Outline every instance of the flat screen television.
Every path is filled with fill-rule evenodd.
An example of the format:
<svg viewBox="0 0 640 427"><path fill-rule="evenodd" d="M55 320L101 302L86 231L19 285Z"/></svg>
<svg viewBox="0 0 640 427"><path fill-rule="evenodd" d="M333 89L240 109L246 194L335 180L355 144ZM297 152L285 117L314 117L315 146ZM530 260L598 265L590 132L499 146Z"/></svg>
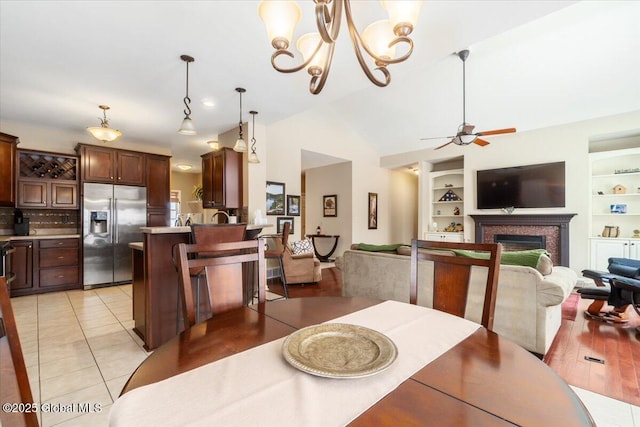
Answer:
<svg viewBox="0 0 640 427"><path fill-rule="evenodd" d="M477 171L477 209L497 209L509 207L522 208L540 208L565 207L565 162L550 163L520 166Z"/></svg>

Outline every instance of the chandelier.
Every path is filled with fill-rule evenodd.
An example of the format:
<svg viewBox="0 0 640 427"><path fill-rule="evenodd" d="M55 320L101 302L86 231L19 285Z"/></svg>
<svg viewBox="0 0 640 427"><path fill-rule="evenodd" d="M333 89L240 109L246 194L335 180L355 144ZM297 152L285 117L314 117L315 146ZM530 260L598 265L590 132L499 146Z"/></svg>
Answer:
<svg viewBox="0 0 640 427"><path fill-rule="evenodd" d="M302 55L303 61L300 65L290 68L283 68L276 64L276 59L282 55L294 57L289 48L295 27L301 18L301 10L296 1L263 0L258 7L259 16L265 24L268 37L276 51L271 56L271 64L278 72L293 73L305 68L311 77L309 88L312 94L318 94L323 89L331 67L336 42L339 34L343 10L345 15L347 26L357 59L364 73L371 82L380 87L385 87L391 82L391 76L387 68L388 65L402 62L409 58L413 50L413 42L409 37L417 22L422 1L381 0L382 5L389 15L389 20L378 21L371 24L360 34L353 22L350 0L314 0L316 23L318 32L305 34L298 39L296 46ZM395 58L396 45L400 43L406 43L408 47L405 53ZM365 60L362 50L377 66L372 70ZM379 76L375 76L375 71L380 72Z"/></svg>
<svg viewBox="0 0 640 427"><path fill-rule="evenodd" d="M103 110L103 118L98 120L101 120L101 125L97 127L88 127L87 130L97 139L103 142L111 142L115 140L123 134L118 130L113 129L109 128L109 124L108 120L106 116L106 110L110 109L110 107L105 105L100 105L99 108Z"/></svg>

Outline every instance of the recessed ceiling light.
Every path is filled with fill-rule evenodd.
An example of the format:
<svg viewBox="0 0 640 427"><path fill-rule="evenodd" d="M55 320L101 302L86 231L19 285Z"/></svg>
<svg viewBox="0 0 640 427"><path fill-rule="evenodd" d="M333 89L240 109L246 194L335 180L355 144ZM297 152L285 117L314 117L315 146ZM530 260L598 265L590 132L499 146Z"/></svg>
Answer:
<svg viewBox="0 0 640 427"><path fill-rule="evenodd" d="M214 100L211 98L203 98L201 101L203 107L208 108L214 108L216 104Z"/></svg>
<svg viewBox="0 0 640 427"><path fill-rule="evenodd" d="M192 169L192 165L186 164L178 164L177 167L182 170L184 171Z"/></svg>

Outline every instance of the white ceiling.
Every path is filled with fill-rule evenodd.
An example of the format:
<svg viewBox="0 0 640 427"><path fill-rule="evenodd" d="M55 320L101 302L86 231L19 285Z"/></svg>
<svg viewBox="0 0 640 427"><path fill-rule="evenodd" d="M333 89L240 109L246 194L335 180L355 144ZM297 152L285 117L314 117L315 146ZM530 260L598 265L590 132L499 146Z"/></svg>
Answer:
<svg viewBox="0 0 640 427"><path fill-rule="evenodd" d="M322 109L333 108L383 156L442 144L445 140L419 141L419 137L451 135L462 120L462 67L453 52L469 47L472 53L467 63L467 120L480 130L515 126L521 131L640 109L640 85L637 78L640 67L640 1L425 1L420 21L413 35L415 50L409 61L390 67L392 82L386 89L373 86L360 71L344 24L326 87L320 95L309 95L307 73L279 74L270 65L272 49L257 13L258 1L1 1L0 11L0 123L16 123L54 128L76 136L78 141L92 142L84 128L98 125L99 104L108 104L111 126L124 132L118 146L125 147L128 142L171 148L175 163L192 163L198 169L200 155L209 150L205 142L238 125L238 86L248 89L243 98L244 121L249 120L248 110L258 110L256 121L267 126L304 110L318 109L319 120ZM197 136L182 136L176 132L182 120L186 65L179 58L182 53L196 57L190 68L190 93ZM353 1L354 16L360 29L385 14L377 1ZM312 1L300 2L304 14L295 36L313 30ZM213 100L216 107L206 108L202 101Z"/></svg>

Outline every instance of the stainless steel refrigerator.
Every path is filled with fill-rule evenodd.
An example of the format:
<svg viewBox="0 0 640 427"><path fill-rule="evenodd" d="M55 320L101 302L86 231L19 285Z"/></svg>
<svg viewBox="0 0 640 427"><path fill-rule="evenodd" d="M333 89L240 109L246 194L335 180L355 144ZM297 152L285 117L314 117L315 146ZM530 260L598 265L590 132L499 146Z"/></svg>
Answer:
<svg viewBox="0 0 640 427"><path fill-rule="evenodd" d="M106 184L85 183L83 190L83 282L84 288L90 288L95 286L126 282L132 280L132 266L131 249L127 246L131 242L142 241L142 234L139 228L146 225L146 188Z"/></svg>

